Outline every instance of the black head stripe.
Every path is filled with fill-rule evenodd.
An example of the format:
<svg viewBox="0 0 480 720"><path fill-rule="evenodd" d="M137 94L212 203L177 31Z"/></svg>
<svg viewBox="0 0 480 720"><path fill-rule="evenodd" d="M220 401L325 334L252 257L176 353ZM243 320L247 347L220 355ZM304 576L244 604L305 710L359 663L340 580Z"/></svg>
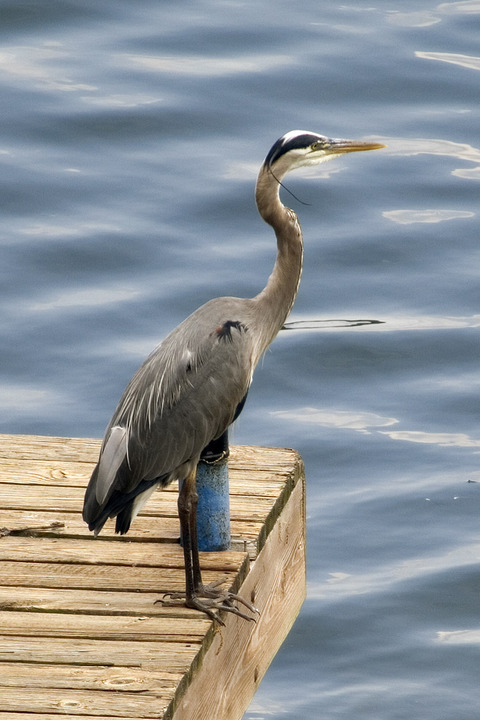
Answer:
<svg viewBox="0 0 480 720"><path fill-rule="evenodd" d="M287 139L284 136L276 141L265 158L265 164L270 166L286 153L294 149L299 149L308 147L320 139L320 136L308 133L300 133L302 134L295 135Z"/></svg>

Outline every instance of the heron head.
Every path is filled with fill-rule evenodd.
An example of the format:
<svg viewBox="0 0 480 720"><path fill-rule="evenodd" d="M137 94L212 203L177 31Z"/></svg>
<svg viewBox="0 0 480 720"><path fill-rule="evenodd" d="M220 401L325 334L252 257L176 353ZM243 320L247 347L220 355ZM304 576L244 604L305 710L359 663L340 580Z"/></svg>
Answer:
<svg viewBox="0 0 480 720"><path fill-rule="evenodd" d="M350 152L363 151L384 148L383 144L373 142L331 138L311 132L302 130L295 130L287 133L276 141L265 158L264 164L267 168L272 169L276 176L280 177L294 169L318 164Z"/></svg>

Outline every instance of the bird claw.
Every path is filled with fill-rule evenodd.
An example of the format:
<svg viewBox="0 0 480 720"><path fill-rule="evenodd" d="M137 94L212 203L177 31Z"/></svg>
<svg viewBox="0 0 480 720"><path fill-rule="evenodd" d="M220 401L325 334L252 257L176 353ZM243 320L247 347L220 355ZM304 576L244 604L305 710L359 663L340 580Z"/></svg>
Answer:
<svg viewBox="0 0 480 720"><path fill-rule="evenodd" d="M163 597L155 602L155 604L159 603L165 606L184 606L196 609L202 611L210 618L221 625L226 625L218 615L218 611L225 611L236 615L246 620L256 622L256 618L246 614L237 607L233 602L239 603L248 609L251 613L259 615L259 610L239 595L226 590L220 590L218 586L226 581L221 579L207 585L201 586L193 597L188 598L185 592L166 592Z"/></svg>

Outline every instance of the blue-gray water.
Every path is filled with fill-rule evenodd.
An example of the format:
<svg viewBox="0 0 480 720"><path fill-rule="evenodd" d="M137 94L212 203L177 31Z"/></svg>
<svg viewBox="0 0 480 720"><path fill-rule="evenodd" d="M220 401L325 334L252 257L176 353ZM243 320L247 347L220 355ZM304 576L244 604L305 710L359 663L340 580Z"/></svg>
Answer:
<svg viewBox="0 0 480 720"><path fill-rule="evenodd" d="M299 214L307 243L303 281L291 321L307 321L308 330L283 331L257 370L248 403L234 431L233 442L297 447L306 461L308 491L308 599L291 633L268 672L246 716L247 720L322 718L330 720L476 720L479 711L480 595L479 219L480 145L479 125L480 0L439 3L424 0L338 3L325 0L55 1L0 1L1 175L0 432L100 436L129 377L162 336L202 302L217 294L253 295L264 285L275 257L274 233L258 218L252 197L256 170L274 140L289 129L302 128L338 136L378 139L388 144L388 150L350 156L289 178L286 184L307 206L282 196ZM354 327L346 320L373 319L382 323Z"/></svg>

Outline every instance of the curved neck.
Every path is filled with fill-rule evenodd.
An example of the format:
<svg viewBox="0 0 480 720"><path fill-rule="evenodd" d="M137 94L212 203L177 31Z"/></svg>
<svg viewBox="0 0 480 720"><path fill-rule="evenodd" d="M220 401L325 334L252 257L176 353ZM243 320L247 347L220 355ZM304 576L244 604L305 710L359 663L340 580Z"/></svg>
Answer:
<svg viewBox="0 0 480 720"><path fill-rule="evenodd" d="M275 264L266 286L253 300L256 306L256 315L259 319L257 330L259 339L258 357L263 353L282 327L295 301L301 276L303 259L303 242L302 231L296 214L281 203L279 196L280 186L278 180L274 178L269 168L263 165L258 176L256 188L256 199L258 210L263 219L274 228L277 240L277 255Z"/></svg>

